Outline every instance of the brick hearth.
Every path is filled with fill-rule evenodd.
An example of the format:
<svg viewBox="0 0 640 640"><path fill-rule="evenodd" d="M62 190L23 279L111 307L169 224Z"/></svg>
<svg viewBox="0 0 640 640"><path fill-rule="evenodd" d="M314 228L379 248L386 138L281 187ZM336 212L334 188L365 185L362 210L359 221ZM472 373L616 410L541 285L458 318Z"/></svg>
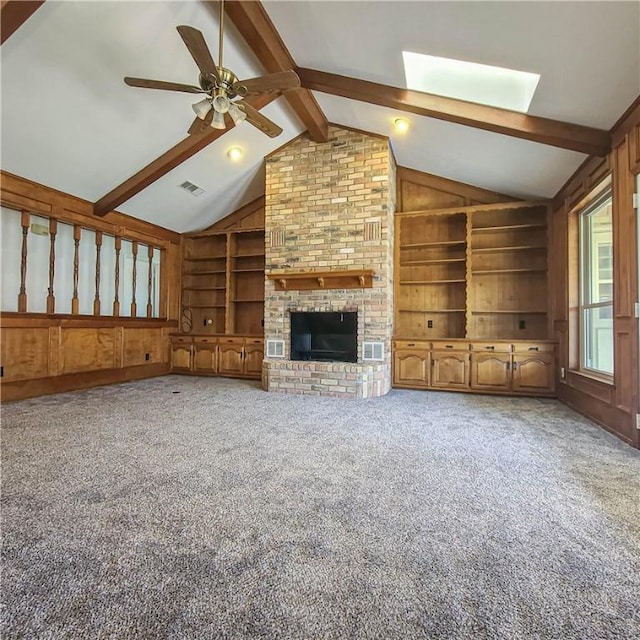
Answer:
<svg viewBox="0 0 640 640"><path fill-rule="evenodd" d="M276 291L273 280L265 280L265 338L285 341L285 358L266 358L263 364L263 387L268 390L290 393L352 397L369 397L383 395L389 391L391 384L391 349L393 306L393 215L395 208L395 163L388 139L330 126L328 143L315 143L302 136L268 157L266 163L266 272L273 274L285 274L289 271L324 271L352 269L374 269L373 289L333 289L306 291ZM358 310L358 363L290 361L290 311L351 311ZM380 362L363 360L362 345L363 341L378 341L384 344L384 359Z"/></svg>

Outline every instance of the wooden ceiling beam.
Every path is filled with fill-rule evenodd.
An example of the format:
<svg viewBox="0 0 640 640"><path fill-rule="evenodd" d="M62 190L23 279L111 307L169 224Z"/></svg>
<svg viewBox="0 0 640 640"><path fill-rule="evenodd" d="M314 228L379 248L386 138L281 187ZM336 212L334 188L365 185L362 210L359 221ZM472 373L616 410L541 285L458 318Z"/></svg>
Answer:
<svg viewBox="0 0 640 640"><path fill-rule="evenodd" d="M574 124L430 94L383 85L358 79L305 68L296 68L304 88L373 104L489 131L600 157L605 156L612 146L609 132L581 125Z"/></svg>
<svg viewBox="0 0 640 640"><path fill-rule="evenodd" d="M260 1L235 0L225 3L225 11L267 72L272 73L296 69L296 64ZM307 129L311 138L316 142L326 142L328 138L328 121L311 92L305 89L298 89L282 94Z"/></svg>
<svg viewBox="0 0 640 640"><path fill-rule="evenodd" d="M7 39L24 24L29 17L44 3L44 0L2 0L0 7L0 44L4 44Z"/></svg>
<svg viewBox="0 0 640 640"><path fill-rule="evenodd" d="M230 118L226 118L227 129L220 130L207 127L205 131L201 133L190 135L98 200L94 205L93 212L95 216L103 216L112 211L135 195L207 146L221 137L233 127L233 123ZM258 110L263 108L277 98L278 94L262 94L248 97L244 100Z"/></svg>

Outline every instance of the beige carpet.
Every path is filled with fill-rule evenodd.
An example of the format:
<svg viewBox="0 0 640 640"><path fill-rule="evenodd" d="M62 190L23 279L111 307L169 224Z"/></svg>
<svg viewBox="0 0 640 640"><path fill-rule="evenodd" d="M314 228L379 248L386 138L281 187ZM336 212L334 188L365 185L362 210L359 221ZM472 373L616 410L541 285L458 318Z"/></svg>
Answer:
<svg viewBox="0 0 640 640"><path fill-rule="evenodd" d="M628 639L640 637L640 454L553 400L514 399L429 392L394 391L385 398L357 401L266 394L249 382L174 376L15 403L2 408L2 638L55 639L474 639Z"/></svg>

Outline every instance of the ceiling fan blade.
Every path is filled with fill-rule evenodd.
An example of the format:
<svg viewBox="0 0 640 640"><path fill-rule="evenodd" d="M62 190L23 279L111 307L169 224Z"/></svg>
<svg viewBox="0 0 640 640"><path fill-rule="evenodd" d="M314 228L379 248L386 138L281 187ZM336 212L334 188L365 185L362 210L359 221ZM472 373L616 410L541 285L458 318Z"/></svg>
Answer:
<svg viewBox="0 0 640 640"><path fill-rule="evenodd" d="M191 125L188 130L188 135L193 135L203 133L211 123L213 119L213 110L211 109L205 116L204 121L197 116Z"/></svg>
<svg viewBox="0 0 640 640"><path fill-rule="evenodd" d="M124 81L128 86L152 89L156 89L192 93L205 93L205 91L199 87L177 83L146 79L141 78L125 77Z"/></svg>
<svg viewBox="0 0 640 640"><path fill-rule="evenodd" d="M282 132L282 128L263 115L251 105L246 102L241 100L235 103L242 107L247 116L246 120L251 124L267 135L272 138L279 136Z"/></svg>
<svg viewBox="0 0 640 640"><path fill-rule="evenodd" d="M243 87L247 90L236 91L241 95L250 95L273 91L286 91L300 87L300 80L298 76L293 70L269 74L267 75L240 81L234 85L234 89Z"/></svg>
<svg viewBox="0 0 640 640"><path fill-rule="evenodd" d="M201 32L193 27L183 25L176 27L179 33L202 74L208 77L212 76L219 82L220 80L216 66L208 47Z"/></svg>

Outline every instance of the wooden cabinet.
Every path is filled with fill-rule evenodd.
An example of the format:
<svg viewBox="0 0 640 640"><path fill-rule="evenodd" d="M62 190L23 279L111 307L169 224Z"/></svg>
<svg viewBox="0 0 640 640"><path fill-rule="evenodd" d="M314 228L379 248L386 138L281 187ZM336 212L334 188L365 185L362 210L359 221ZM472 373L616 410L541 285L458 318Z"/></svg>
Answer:
<svg viewBox="0 0 640 640"><path fill-rule="evenodd" d="M512 368L512 388L514 392L536 394L540 393L553 394L555 390L555 373L554 358L553 354L547 353L537 353L535 354L514 354Z"/></svg>
<svg viewBox="0 0 640 640"><path fill-rule="evenodd" d="M553 396L555 391L555 346L553 342L515 343L508 341L475 341L459 340L430 342L397 340L393 343L394 359L393 386L402 388L431 389L517 395Z"/></svg>
<svg viewBox="0 0 640 640"><path fill-rule="evenodd" d="M396 386L412 388L424 388L428 386L429 382L429 352L416 350L411 348L396 350L394 354L394 383Z"/></svg>
<svg viewBox="0 0 640 640"><path fill-rule="evenodd" d="M262 364L264 357L264 341L261 339L247 339L245 344L243 373L248 376L260 378L262 374Z"/></svg>
<svg viewBox="0 0 640 640"><path fill-rule="evenodd" d="M431 386L435 388L450 389L469 389L469 353L462 351L445 351L433 350L431 353Z"/></svg>
<svg viewBox="0 0 640 640"><path fill-rule="evenodd" d="M216 338L208 338L194 337L193 362L193 371L196 373L217 373L217 359L218 347Z"/></svg>
<svg viewBox="0 0 640 640"><path fill-rule="evenodd" d="M511 370L511 355L499 353L484 353L480 352L472 354L471 363L471 388L476 390L495 391L504 392L510 390Z"/></svg>
<svg viewBox="0 0 640 640"><path fill-rule="evenodd" d="M172 373L187 373L199 375L217 375L261 379L264 348L262 338L239 336L172 336Z"/></svg>
<svg viewBox="0 0 640 640"><path fill-rule="evenodd" d="M244 343L244 339L240 338L239 339L225 338L220 341L218 348L218 372L223 375L237 376L243 374Z"/></svg>
<svg viewBox="0 0 640 640"><path fill-rule="evenodd" d="M171 368L172 372L187 372L191 371L192 341L190 338L174 337L171 338Z"/></svg>

